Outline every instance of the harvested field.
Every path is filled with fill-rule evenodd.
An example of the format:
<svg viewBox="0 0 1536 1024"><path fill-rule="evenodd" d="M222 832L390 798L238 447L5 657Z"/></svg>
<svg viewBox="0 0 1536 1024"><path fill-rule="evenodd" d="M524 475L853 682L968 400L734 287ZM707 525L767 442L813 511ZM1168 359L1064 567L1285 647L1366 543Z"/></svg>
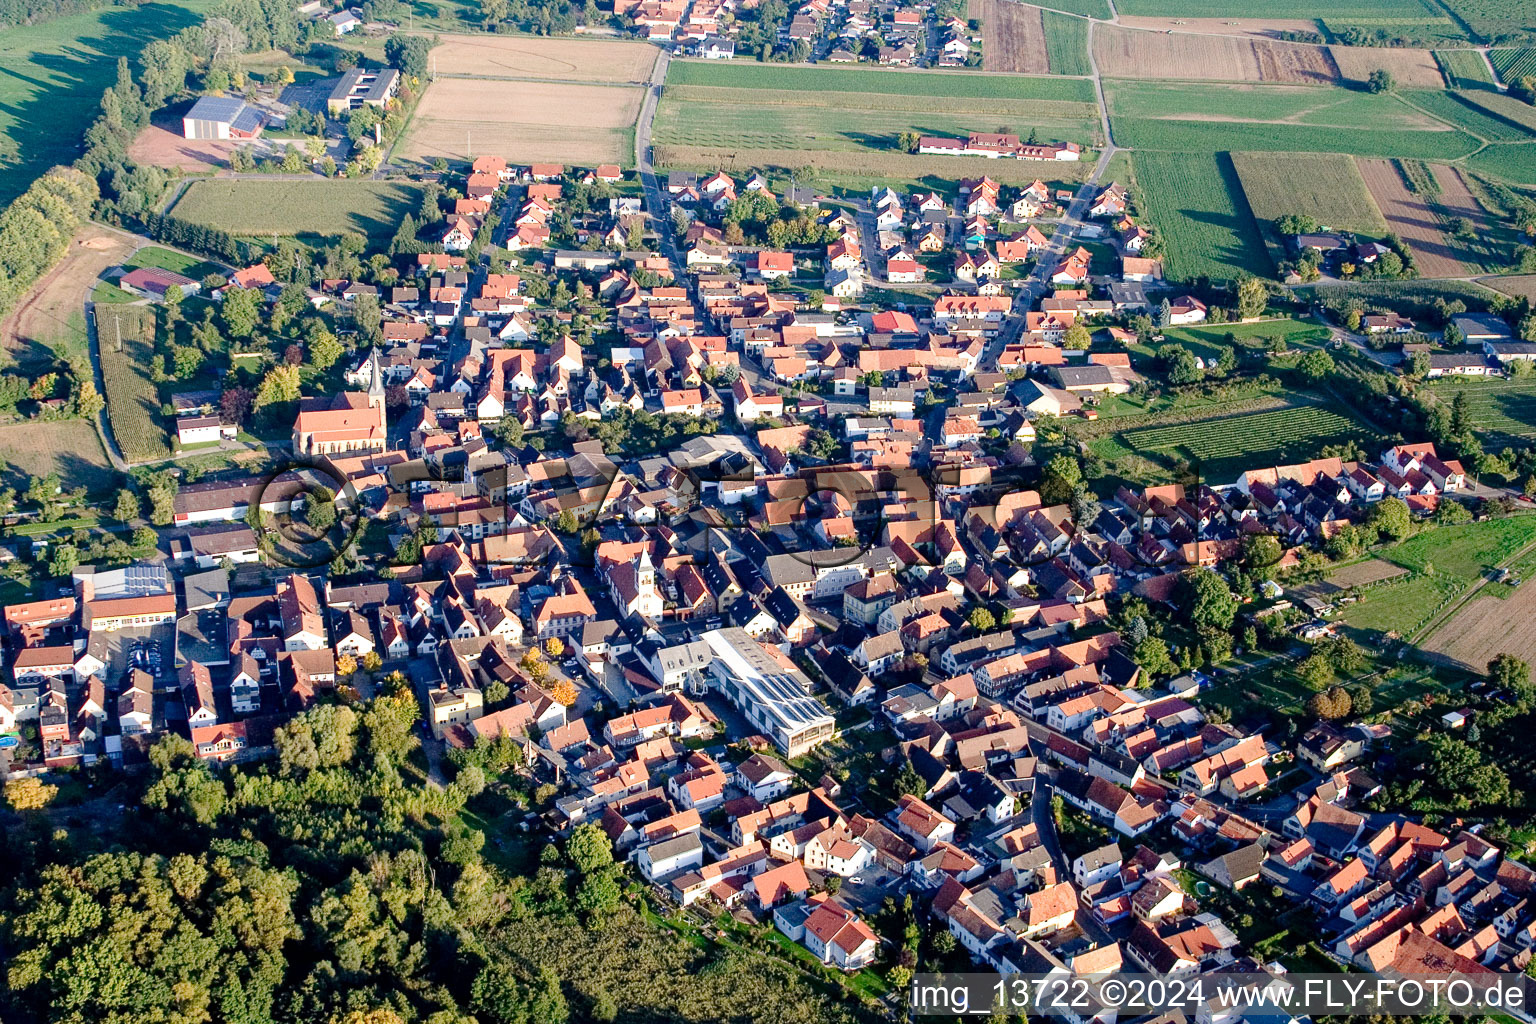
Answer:
<svg viewBox="0 0 1536 1024"><path fill-rule="evenodd" d="M1232 36L1243 35L1274 39L1283 31L1317 32L1318 26L1314 20L1287 18L1268 19L1258 18L1176 18L1120 15L1117 23L1125 27L1163 32Z"/></svg>
<svg viewBox="0 0 1536 1024"><path fill-rule="evenodd" d="M657 56L657 48L646 43L603 39L566 39L550 37L535 38L481 34L442 37L442 42L432 50L439 74L453 77L550 79L594 83L642 83L648 81Z"/></svg>
<svg viewBox="0 0 1536 1024"><path fill-rule="evenodd" d="M1061 163L905 154L886 150L840 151L787 148L744 148L659 144L654 147L654 160L658 167L693 170L722 170L733 173L770 168L814 176L860 176L917 183L929 179L949 181L986 175L1003 184L1028 184L1040 176L1055 181L1082 181L1093 170L1093 162Z"/></svg>
<svg viewBox="0 0 1536 1024"><path fill-rule="evenodd" d="M1536 585L1526 581L1508 598L1502 599L1487 590L1503 584L1490 583L1419 644L1425 652L1474 671L1482 671L1497 654L1510 654L1528 662L1536 658Z"/></svg>
<svg viewBox="0 0 1536 1024"><path fill-rule="evenodd" d="M1400 87L1443 88L1446 83L1432 51L1423 49L1410 49L1387 47L1365 47L1333 46L1328 49L1341 77L1345 82L1365 82L1373 71L1384 68L1391 73Z"/></svg>
<svg viewBox="0 0 1536 1024"><path fill-rule="evenodd" d="M1381 559L1372 559L1341 568L1326 577L1326 582L1340 589L1348 589L1381 582L1406 575L1409 570Z"/></svg>
<svg viewBox="0 0 1536 1024"><path fill-rule="evenodd" d="M1324 47L1245 38L1190 34L1166 34L1101 25L1094 31L1094 55L1101 73L1107 77L1131 79L1150 78L1305 84L1335 84L1339 72Z"/></svg>
<svg viewBox="0 0 1536 1024"><path fill-rule="evenodd" d="M1447 238L1447 243L1455 248L1461 261L1468 265L1482 264L1485 269L1496 270L1507 264L1508 254L1498 245L1484 211L1470 190L1459 169L1445 165L1430 165L1441 190L1436 202L1438 212L1442 219L1466 218L1475 228L1474 234L1467 239Z"/></svg>
<svg viewBox="0 0 1536 1024"><path fill-rule="evenodd" d="M13 360L20 366L47 364L59 357L85 356L86 348L84 301L95 282L105 270L125 261L136 245L129 236L88 222L77 231L66 256L32 288L0 326L0 349L8 362Z"/></svg>
<svg viewBox="0 0 1536 1024"><path fill-rule="evenodd" d="M1470 272L1462 263L1442 232L1440 222L1423 197L1410 192L1392 161L1377 159L1360 159L1357 163L1371 193L1392 231L1404 240L1414 252L1420 275L1427 277L1462 277Z"/></svg>
<svg viewBox="0 0 1536 1024"><path fill-rule="evenodd" d="M163 125L151 124L142 130L129 146L128 157L136 163L196 173L227 167L230 153L242 143L214 140L191 140Z"/></svg>
<svg viewBox="0 0 1536 1024"><path fill-rule="evenodd" d="M1530 299L1536 303L1536 275L1519 275L1504 277L1491 277L1480 279L1479 283L1508 295Z"/></svg>
<svg viewBox="0 0 1536 1024"><path fill-rule="evenodd" d="M1029 74L1044 74L1049 72L1045 36L1040 8L1004 0L971 0L971 15L981 20L983 28L983 65L985 70Z"/></svg>
<svg viewBox="0 0 1536 1024"><path fill-rule="evenodd" d="M1351 157L1339 154L1234 153L1232 158L1251 208L1263 229L1270 231L1274 220L1291 213L1312 215L1320 223L1336 229L1361 232L1378 237L1387 233L1387 227Z"/></svg>
<svg viewBox="0 0 1536 1024"><path fill-rule="evenodd" d="M514 161L546 161L589 166L604 162L629 163L633 157L632 128L638 115L643 92L638 88L529 82L439 78L429 86L395 155L404 159L426 162L440 156L461 161L492 152Z"/></svg>
<svg viewBox="0 0 1536 1024"><path fill-rule="evenodd" d="M28 478L57 472L65 489L83 486L96 495L111 492L117 481L116 474L107 458L92 421L77 420L31 421L0 425L0 485L24 490Z"/></svg>

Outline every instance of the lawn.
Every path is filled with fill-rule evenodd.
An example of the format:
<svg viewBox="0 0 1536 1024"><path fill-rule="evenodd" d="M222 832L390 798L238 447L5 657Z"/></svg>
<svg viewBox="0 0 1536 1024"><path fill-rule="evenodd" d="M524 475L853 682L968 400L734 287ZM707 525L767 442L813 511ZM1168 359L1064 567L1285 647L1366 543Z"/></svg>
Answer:
<svg viewBox="0 0 1536 1024"><path fill-rule="evenodd" d="M1095 93L1091 83L1058 78L1008 75L982 75L965 72L907 72L868 68L796 67L748 62L674 61L669 65L666 86L687 85L791 92L858 92L907 97L940 97L1001 100L1067 101L1094 104Z"/></svg>
<svg viewBox="0 0 1536 1024"><path fill-rule="evenodd" d="M1278 246L1281 242L1273 229L1273 221L1288 214L1311 215L1321 224L1337 229L1363 233L1376 237L1386 235L1388 227L1352 158L1340 154L1235 153L1231 157L1249 205L1267 240Z"/></svg>
<svg viewBox="0 0 1536 1024"><path fill-rule="evenodd" d="M147 3L136 7L105 6L100 9L0 31L0 167L0 205L9 203L52 165L71 163L79 154L81 137L96 115L104 89L115 81L117 58L135 59L147 43L169 36L195 23L214 5L212 0Z"/></svg>
<svg viewBox="0 0 1536 1024"><path fill-rule="evenodd" d="M170 453L166 432L159 420L160 402L151 374L157 327L157 306L108 305L95 308L97 332L110 428L120 451L128 462L140 462L167 457Z"/></svg>
<svg viewBox="0 0 1536 1024"><path fill-rule="evenodd" d="M1280 319L1241 324L1201 325L1164 329L1163 334L1167 340L1183 343L1198 357L1211 358L1219 356L1219 347L1230 345L1238 347L1248 346L1263 348L1270 339L1282 338L1290 345L1327 341L1331 337L1328 328L1315 322Z"/></svg>
<svg viewBox="0 0 1536 1024"><path fill-rule="evenodd" d="M198 281L211 273L224 273L228 269L220 264L195 256L158 246L145 246L135 252L125 264L125 269L152 268L167 270Z"/></svg>
<svg viewBox="0 0 1536 1024"><path fill-rule="evenodd" d="M1228 154L1139 152L1133 155L1133 165L1147 219L1162 233L1167 248L1166 269L1170 279L1189 280L1204 274L1216 279L1230 279L1242 271L1268 277L1273 271L1257 226L1245 200L1241 182Z"/></svg>
<svg viewBox="0 0 1536 1024"><path fill-rule="evenodd" d="M1390 94L1374 95L1347 89L1275 85L1236 85L1212 83L1113 83L1105 87L1116 144L1139 150L1162 150L1188 153L1233 151L1348 153L1369 156L1454 159L1474 152L1480 141Z"/></svg>
<svg viewBox="0 0 1536 1024"><path fill-rule="evenodd" d="M1369 448L1383 439L1373 430L1357 421L1344 408L1319 405L1295 405L1283 408L1158 427L1130 428L1119 433L1120 443L1133 452L1188 461L1201 480L1212 485L1230 484L1245 470L1301 462L1317 457L1325 446L1351 442L1364 443Z"/></svg>
<svg viewBox="0 0 1536 1024"><path fill-rule="evenodd" d="M1527 442L1536 434L1536 381L1515 379L1463 380L1443 379L1430 383L1431 392L1449 407L1458 394L1466 394L1473 429L1490 451Z"/></svg>
<svg viewBox="0 0 1536 1024"><path fill-rule="evenodd" d="M409 183L357 180L276 181L255 179L193 181L169 213L182 221L214 227L242 236L299 235L337 236L350 231L361 232L377 243L391 239L403 214L419 209L423 186Z"/></svg>
<svg viewBox="0 0 1536 1024"><path fill-rule="evenodd" d="M1434 613L1440 609L1463 588L1449 577L1418 577L1370 589L1360 601L1343 607L1336 619L1351 628L1371 633L1393 632L1406 636L1427 623Z"/></svg>
<svg viewBox="0 0 1536 1024"><path fill-rule="evenodd" d="M1048 63L1051 74L1087 76L1093 72L1088 59L1088 22L1081 18L1046 10L1042 17L1046 40Z"/></svg>
<svg viewBox="0 0 1536 1024"><path fill-rule="evenodd" d="M1382 558L1416 572L1424 572L1431 564L1436 576L1449 576L1468 584L1474 581L1518 550L1536 540L1536 516L1525 515L1449 527L1427 529L1380 554Z"/></svg>

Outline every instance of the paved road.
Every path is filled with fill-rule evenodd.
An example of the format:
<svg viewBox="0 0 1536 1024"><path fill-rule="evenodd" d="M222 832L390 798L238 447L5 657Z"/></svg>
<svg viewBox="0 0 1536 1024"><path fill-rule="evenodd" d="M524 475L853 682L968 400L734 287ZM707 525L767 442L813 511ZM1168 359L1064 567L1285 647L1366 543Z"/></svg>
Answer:
<svg viewBox="0 0 1536 1024"><path fill-rule="evenodd" d="M682 264L670 222L660 219L661 211L665 209L662 190L657 180L652 160L652 143L653 123L670 60L669 50L660 49L644 97L635 135L635 159L645 194L647 210L659 237L664 254L681 270Z"/></svg>

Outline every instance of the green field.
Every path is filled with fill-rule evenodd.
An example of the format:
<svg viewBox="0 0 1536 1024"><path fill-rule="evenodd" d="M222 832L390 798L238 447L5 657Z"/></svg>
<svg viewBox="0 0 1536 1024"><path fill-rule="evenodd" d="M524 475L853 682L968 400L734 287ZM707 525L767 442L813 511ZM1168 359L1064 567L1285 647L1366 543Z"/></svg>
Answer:
<svg viewBox="0 0 1536 1024"><path fill-rule="evenodd" d="M151 374L151 366L156 347L157 307L146 305L108 305L95 308L97 334L110 429L119 449L128 462L138 462L167 457L170 453L166 432L159 422L160 402Z"/></svg>
<svg viewBox="0 0 1536 1024"><path fill-rule="evenodd" d="M1341 608L1336 620L1353 629L1374 633L1394 632L1406 636L1427 623L1434 613L1442 609L1463 588L1451 577L1417 577L1368 589L1359 602Z"/></svg>
<svg viewBox="0 0 1536 1024"><path fill-rule="evenodd" d="M71 163L79 155L81 137L97 113L103 90L115 80L117 59L124 55L132 61L148 42L169 36L194 23L213 6L213 0L178 0L174 2L151 2L135 8L112 6L25 26L0 29L0 204L7 204L51 166Z"/></svg>
<svg viewBox="0 0 1536 1024"><path fill-rule="evenodd" d="M1474 152L1480 141L1415 108L1394 95L1309 86L1236 85L1200 83L1113 83L1105 86L1115 143L1139 150L1163 150L1183 152L1258 151L1347 153L1368 156L1452 159Z"/></svg>
<svg viewBox="0 0 1536 1024"><path fill-rule="evenodd" d="M1052 74L1082 76L1091 74L1092 70L1088 58L1088 22L1083 19L1046 10L1042 16L1047 48L1048 65Z"/></svg>
<svg viewBox="0 0 1536 1024"><path fill-rule="evenodd" d="M1311 215L1321 224L1332 228L1382 237L1389 229L1351 156L1335 154L1234 153L1231 157L1250 207L1266 236L1273 244L1280 244L1271 227L1275 220L1288 214Z"/></svg>
<svg viewBox="0 0 1536 1024"><path fill-rule="evenodd" d="M1274 272L1258 229L1249 209L1236 171L1228 154L1137 152L1132 157L1141 203L1150 221L1159 229L1167 245L1166 272L1170 279L1188 280L1201 275L1230 280L1240 270L1267 277Z"/></svg>
<svg viewBox="0 0 1536 1024"><path fill-rule="evenodd" d="M1536 49L1493 49L1488 52L1489 59L1502 80L1506 83L1516 83L1524 76L1536 74Z"/></svg>
<svg viewBox="0 0 1536 1024"><path fill-rule="evenodd" d="M1403 93L1404 99L1441 120L1488 142L1526 142L1536 139L1536 134L1518 120L1525 113L1500 106L1496 110L1492 102L1508 98L1485 92L1417 90ZM1509 100L1513 105L1526 106L1514 100Z"/></svg>
<svg viewBox="0 0 1536 1024"><path fill-rule="evenodd" d="M1434 55L1437 63L1449 82L1457 88L1468 89L1482 88L1494 84L1494 78L1486 61L1478 51L1467 49L1454 49L1452 50L1437 50Z"/></svg>
<svg viewBox="0 0 1536 1024"><path fill-rule="evenodd" d="M1235 17L1305 19L1336 18L1364 22L1385 18L1418 20L1438 16L1441 12L1423 4L1418 0L1345 0L1335 3L1324 0L1290 0L1278 6L1261 0L1119 0L1115 6L1121 15L1160 17L1201 18Z"/></svg>
<svg viewBox="0 0 1536 1024"><path fill-rule="evenodd" d="M1436 48L1465 44L1468 40L1466 32L1450 17L1413 17L1401 18L1379 17L1351 17L1340 18L1328 17L1322 20L1328 33L1335 41L1357 45L1404 46L1416 48Z"/></svg>
<svg viewBox="0 0 1536 1024"><path fill-rule="evenodd" d="M1380 555L1383 559L1416 572L1424 572L1432 565L1435 575L1452 575L1465 583L1474 582L1520 549L1536 540L1536 516L1526 515L1428 530L1411 537Z"/></svg>
<svg viewBox="0 0 1536 1024"><path fill-rule="evenodd" d="M1464 380L1436 380L1430 384L1432 393L1449 407L1457 394L1466 393L1474 430L1491 450L1528 441L1536 434L1536 381L1509 379Z"/></svg>
<svg viewBox="0 0 1536 1024"><path fill-rule="evenodd" d="M1037 6L1103 20L1109 20L1113 14L1105 0L1042 0Z"/></svg>
<svg viewBox="0 0 1536 1024"><path fill-rule="evenodd" d="M1381 437L1340 410L1318 405L1305 405L1170 426L1124 430L1120 435L1121 442L1133 451L1181 458L1190 462L1205 482L1224 485L1236 479L1244 470L1296 463L1317 457L1324 446L1348 442L1365 443L1369 449Z"/></svg>
<svg viewBox="0 0 1536 1024"><path fill-rule="evenodd" d="M1489 175L1522 185L1536 185L1536 142L1514 145L1490 146L1466 160L1466 166L1477 173Z"/></svg>
<svg viewBox="0 0 1536 1024"><path fill-rule="evenodd" d="M417 210L424 187L418 184L356 180L272 181L250 178L235 180L198 180L191 183L169 213L183 221L215 227L239 236L300 235L336 236L352 230L367 235L375 242L386 241L393 235L403 214Z"/></svg>
<svg viewBox="0 0 1536 1024"><path fill-rule="evenodd" d="M1527 0L1444 0L1445 4L1475 32L1485 40L1496 41L1508 38L1536 36L1536 8Z"/></svg>
<svg viewBox="0 0 1536 1024"><path fill-rule="evenodd" d="M1198 357L1209 360L1220 357L1220 347L1232 345L1241 348L1247 346L1261 348L1272 339L1281 338L1291 345L1325 342L1332 336L1328 328L1315 322L1295 320L1270 320L1251 323L1199 325L1163 329L1162 334L1166 340L1182 344ZM1139 344L1131 346L1130 350L1152 357L1159 342L1144 346Z"/></svg>
<svg viewBox="0 0 1536 1024"><path fill-rule="evenodd" d="M983 99L1050 100L1094 104L1095 94L1092 83L1051 77L985 75L963 72L907 72L871 68L793 67L749 62L675 61L669 65L666 86L686 85L796 92L853 92L900 96L921 96Z"/></svg>

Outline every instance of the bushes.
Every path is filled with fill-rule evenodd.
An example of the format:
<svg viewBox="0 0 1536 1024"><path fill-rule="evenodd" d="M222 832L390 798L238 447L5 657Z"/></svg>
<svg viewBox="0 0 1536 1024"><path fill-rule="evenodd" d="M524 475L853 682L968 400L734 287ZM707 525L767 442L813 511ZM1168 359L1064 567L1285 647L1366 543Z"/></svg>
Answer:
<svg viewBox="0 0 1536 1024"><path fill-rule="evenodd" d="M8 312L33 283L66 253L72 233L86 217L100 194L95 180L80 171L66 167L57 167L45 174L0 214L0 317Z"/></svg>

